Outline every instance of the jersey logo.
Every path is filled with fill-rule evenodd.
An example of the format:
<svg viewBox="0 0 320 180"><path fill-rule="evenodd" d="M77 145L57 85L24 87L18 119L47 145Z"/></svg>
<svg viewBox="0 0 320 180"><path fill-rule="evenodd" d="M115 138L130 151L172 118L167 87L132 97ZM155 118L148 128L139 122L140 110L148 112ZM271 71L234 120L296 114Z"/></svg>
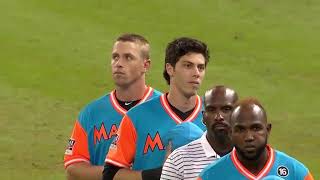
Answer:
<svg viewBox="0 0 320 180"><path fill-rule="evenodd" d="M107 140L113 137L114 135L115 137L117 132L117 128L116 124L112 124L112 125L109 131L109 135L105 128L104 123L102 123L100 129L98 130L95 125L94 128L94 145L96 145L96 143L101 141L101 137L102 138L105 140Z"/></svg>
<svg viewBox="0 0 320 180"><path fill-rule="evenodd" d="M152 152L153 152L156 146L158 147L158 150L164 150L164 148L161 138L159 134L159 133L158 131L153 139L149 133L148 134L145 142L143 154L149 153L148 152L149 148L150 148Z"/></svg>
<svg viewBox="0 0 320 180"><path fill-rule="evenodd" d="M282 177L287 177L289 175L289 171L287 167L283 166L279 166L277 169L277 174Z"/></svg>
<svg viewBox="0 0 320 180"><path fill-rule="evenodd" d="M68 143L65 153L67 155L72 155L73 153L73 148L75 144L75 140L70 138L68 141Z"/></svg>
<svg viewBox="0 0 320 180"><path fill-rule="evenodd" d="M133 101L129 102L125 102L124 104L127 106L133 103Z"/></svg>

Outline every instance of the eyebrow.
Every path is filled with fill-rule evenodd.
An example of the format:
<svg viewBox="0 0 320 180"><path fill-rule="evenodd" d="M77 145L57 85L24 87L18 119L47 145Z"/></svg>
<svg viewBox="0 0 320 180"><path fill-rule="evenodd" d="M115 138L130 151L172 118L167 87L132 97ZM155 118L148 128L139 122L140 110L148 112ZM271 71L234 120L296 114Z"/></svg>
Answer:
<svg viewBox="0 0 320 180"><path fill-rule="evenodd" d="M228 107L233 107L232 103L228 103L222 106L225 107L227 106Z"/></svg>
<svg viewBox="0 0 320 180"><path fill-rule="evenodd" d="M201 63L197 64L193 62L192 62L188 59L184 59L180 61L182 61L182 63L187 63L199 65L205 65L205 63Z"/></svg>
<svg viewBox="0 0 320 180"><path fill-rule="evenodd" d="M256 122L251 124L250 124L249 128L253 126L263 126L263 123L260 123ZM233 123L235 124L234 127L245 127L247 126L243 125L243 123Z"/></svg>
<svg viewBox="0 0 320 180"><path fill-rule="evenodd" d="M240 124L234 123L234 127L244 127L244 125Z"/></svg>
<svg viewBox="0 0 320 180"><path fill-rule="evenodd" d="M129 52L127 53L123 53L123 55L135 55ZM114 52L112 52L112 55L120 55L120 53Z"/></svg>
<svg viewBox="0 0 320 180"><path fill-rule="evenodd" d="M187 63L194 64L194 63L188 60L182 60L182 63Z"/></svg>

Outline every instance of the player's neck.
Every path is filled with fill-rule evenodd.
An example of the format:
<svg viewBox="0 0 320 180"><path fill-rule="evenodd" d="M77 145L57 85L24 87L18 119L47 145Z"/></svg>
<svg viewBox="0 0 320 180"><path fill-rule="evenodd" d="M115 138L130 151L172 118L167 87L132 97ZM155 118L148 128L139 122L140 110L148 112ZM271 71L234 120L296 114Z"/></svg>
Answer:
<svg viewBox="0 0 320 180"><path fill-rule="evenodd" d="M261 152L261 154L260 157L255 160L249 160L244 158L240 155L237 152L237 156L242 165L253 174L256 175L260 174L259 173L264 167L268 160L269 156L267 148L266 147L262 154Z"/></svg>
<svg viewBox="0 0 320 180"><path fill-rule="evenodd" d="M147 87L145 83L144 78L143 81L138 81L133 84L132 84L129 86L116 86L115 91L116 89L116 96L119 100L124 101L132 101L140 99L142 99L145 93L145 91Z"/></svg>
<svg viewBox="0 0 320 180"><path fill-rule="evenodd" d="M185 96L181 93L178 91L174 89L170 88L169 92L167 97L170 104L179 110L183 112L185 112L189 111L195 107L196 103L197 94L189 97Z"/></svg>
<svg viewBox="0 0 320 180"><path fill-rule="evenodd" d="M210 145L219 156L221 156L221 157L227 154L232 151L233 145L230 138L226 136L224 139L219 138L215 138L213 134L209 134L208 130L207 133L206 137Z"/></svg>

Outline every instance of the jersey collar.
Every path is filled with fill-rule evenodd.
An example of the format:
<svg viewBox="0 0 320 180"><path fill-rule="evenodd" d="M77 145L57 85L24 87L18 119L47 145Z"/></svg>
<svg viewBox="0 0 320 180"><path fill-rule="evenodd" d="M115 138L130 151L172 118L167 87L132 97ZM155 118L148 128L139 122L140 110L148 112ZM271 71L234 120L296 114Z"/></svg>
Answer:
<svg viewBox="0 0 320 180"><path fill-rule="evenodd" d="M260 179L269 173L270 169L271 169L275 159L274 151L268 144L266 147L268 151L268 159L265 165L262 170L261 170L257 176L256 176L253 174L242 165L238 158L236 154L236 149L234 148L231 153L231 159L234 165L239 172L243 175L250 180L256 180Z"/></svg>
<svg viewBox="0 0 320 180"><path fill-rule="evenodd" d="M110 100L112 105L116 111L123 115L127 112L127 110L121 107L116 98L115 91L114 89L110 94ZM153 88L149 87L147 87L142 98L137 104L137 105L145 101L150 97L151 97L153 90Z"/></svg>
<svg viewBox="0 0 320 180"><path fill-rule="evenodd" d="M175 113L170 107L169 103L166 98L166 94L162 94L160 97L160 101L164 109L171 118L178 124L182 123L183 122L191 122L196 119L197 116L201 109L202 101L201 103L201 99L197 94L196 97L196 103L195 107L193 111L189 116L189 117L184 120L180 119L181 118L177 115Z"/></svg>

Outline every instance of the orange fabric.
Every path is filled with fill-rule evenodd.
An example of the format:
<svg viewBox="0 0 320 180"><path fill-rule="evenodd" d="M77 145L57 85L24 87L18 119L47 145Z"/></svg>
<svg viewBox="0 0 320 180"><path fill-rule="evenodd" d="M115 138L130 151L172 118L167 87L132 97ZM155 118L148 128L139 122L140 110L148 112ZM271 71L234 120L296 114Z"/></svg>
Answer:
<svg viewBox="0 0 320 180"><path fill-rule="evenodd" d="M89 162L90 159L88 147L88 141L86 132L84 130L79 122L80 121L76 121L72 134L65 152L64 161L65 168L71 164L78 162Z"/></svg>
<svg viewBox="0 0 320 180"><path fill-rule="evenodd" d="M198 177L197 180L202 180L202 178L200 177Z"/></svg>
<svg viewBox="0 0 320 180"><path fill-rule="evenodd" d="M130 118L129 118L126 114L122 120L122 121L118 130L118 139L111 145L108 153L106 158L106 162L110 163L116 166L125 167L130 167L134 159L136 148L136 138L137 136L135 128Z"/></svg>
<svg viewBox="0 0 320 180"><path fill-rule="evenodd" d="M306 180L314 180L314 179L311 173L309 171L308 175L303 179Z"/></svg>

